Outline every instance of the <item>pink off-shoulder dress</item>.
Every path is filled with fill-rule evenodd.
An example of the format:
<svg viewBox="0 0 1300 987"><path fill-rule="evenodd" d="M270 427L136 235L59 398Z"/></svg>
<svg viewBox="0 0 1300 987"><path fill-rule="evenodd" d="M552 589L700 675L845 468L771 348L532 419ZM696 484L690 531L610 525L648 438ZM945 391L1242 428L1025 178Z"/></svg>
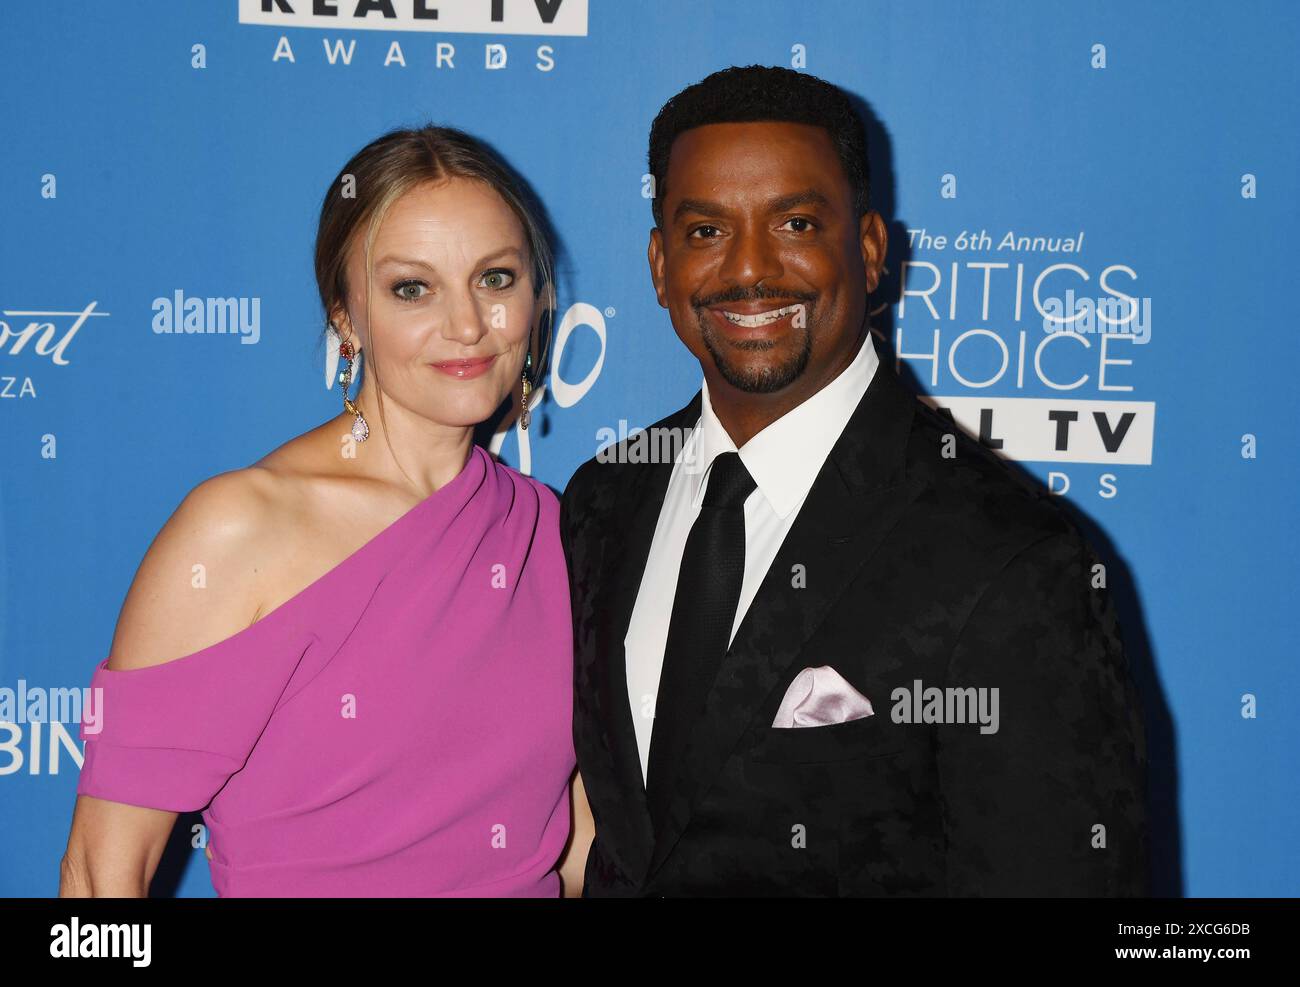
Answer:
<svg viewBox="0 0 1300 987"><path fill-rule="evenodd" d="M571 726L572 640L567 579L558 530L558 503L547 487L507 467L476 445L461 473L301 592L242 631L200 651L156 665L117 672L101 661L93 672L90 710L99 714L95 733L89 712L83 716L84 761L76 792L98 798L180 812L201 809L208 829L212 883L219 896L554 896L560 892L556 866L569 834L568 780L575 765Z"/></svg>

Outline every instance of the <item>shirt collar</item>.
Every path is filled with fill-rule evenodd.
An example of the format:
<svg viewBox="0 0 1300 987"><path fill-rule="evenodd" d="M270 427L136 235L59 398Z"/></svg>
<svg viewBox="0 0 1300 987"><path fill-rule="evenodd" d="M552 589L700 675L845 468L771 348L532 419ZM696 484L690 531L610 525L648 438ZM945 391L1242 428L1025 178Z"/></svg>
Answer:
<svg viewBox="0 0 1300 987"><path fill-rule="evenodd" d="M803 501L822 466L869 385L880 363L869 332L852 363L825 387L750 438L739 451L713 411L706 380L702 388L701 418L689 445L686 472L693 506L698 508L702 502L706 476L715 458L722 453L736 451L775 514L783 519Z"/></svg>

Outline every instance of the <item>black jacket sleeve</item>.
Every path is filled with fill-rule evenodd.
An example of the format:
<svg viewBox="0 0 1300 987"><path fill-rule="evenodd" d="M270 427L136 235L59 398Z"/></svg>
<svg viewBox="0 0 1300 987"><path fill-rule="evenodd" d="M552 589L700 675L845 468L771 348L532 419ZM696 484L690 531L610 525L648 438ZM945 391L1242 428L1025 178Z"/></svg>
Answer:
<svg viewBox="0 0 1300 987"><path fill-rule="evenodd" d="M1118 623L1095 556L1074 530L1037 541L1014 556L987 587L966 622L949 660L947 687L999 690L997 730L985 733L978 725L946 723L937 728L949 894L967 896L1143 896L1148 894L1145 791L1146 753L1142 717L1119 636Z"/></svg>

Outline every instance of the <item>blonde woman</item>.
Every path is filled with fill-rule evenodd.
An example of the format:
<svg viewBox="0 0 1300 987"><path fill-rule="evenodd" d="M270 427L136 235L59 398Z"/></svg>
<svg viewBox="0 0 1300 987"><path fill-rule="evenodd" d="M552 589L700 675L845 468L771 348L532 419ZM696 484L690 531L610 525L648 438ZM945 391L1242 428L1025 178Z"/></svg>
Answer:
<svg viewBox="0 0 1300 987"><path fill-rule="evenodd" d="M572 638L568 589L554 494L472 444L472 431L514 394L525 415L527 393L543 362L540 326L553 298L550 254L540 221L517 179L483 144L455 129L432 127L391 132L362 149L342 169L322 203L314 263L323 310L343 361L344 411L249 466L209 478L187 496L152 543L127 595L109 656L94 668L92 686L103 688L102 732L89 734L60 888L62 896L144 896L178 812L204 809L212 881L219 896L542 896L579 893L591 827L571 745ZM353 364L364 356L366 373L354 400L348 396ZM205 566L207 589L190 588L195 563Z"/></svg>

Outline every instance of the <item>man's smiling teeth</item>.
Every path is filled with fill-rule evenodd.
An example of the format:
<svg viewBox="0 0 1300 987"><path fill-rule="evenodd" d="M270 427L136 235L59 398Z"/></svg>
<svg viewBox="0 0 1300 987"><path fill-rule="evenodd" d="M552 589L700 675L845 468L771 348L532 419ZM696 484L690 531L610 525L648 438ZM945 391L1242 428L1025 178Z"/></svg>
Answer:
<svg viewBox="0 0 1300 987"><path fill-rule="evenodd" d="M729 321L739 326L750 328L756 328L776 321L803 308L802 303L751 315L747 315L726 311L722 312L723 316Z"/></svg>

